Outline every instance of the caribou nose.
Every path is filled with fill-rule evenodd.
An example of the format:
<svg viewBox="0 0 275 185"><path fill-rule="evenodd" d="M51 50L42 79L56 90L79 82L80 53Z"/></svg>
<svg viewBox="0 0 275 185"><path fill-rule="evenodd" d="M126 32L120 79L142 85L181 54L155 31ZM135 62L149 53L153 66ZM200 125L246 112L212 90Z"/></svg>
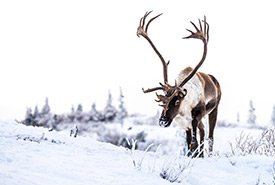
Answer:
<svg viewBox="0 0 275 185"><path fill-rule="evenodd" d="M167 118L161 117L159 121L159 125L162 127L167 127L168 123L169 122L165 119Z"/></svg>

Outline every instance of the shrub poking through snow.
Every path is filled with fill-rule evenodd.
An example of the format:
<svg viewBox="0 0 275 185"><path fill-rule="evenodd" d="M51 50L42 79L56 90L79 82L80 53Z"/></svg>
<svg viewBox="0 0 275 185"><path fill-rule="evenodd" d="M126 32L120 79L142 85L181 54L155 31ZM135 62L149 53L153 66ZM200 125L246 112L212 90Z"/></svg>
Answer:
<svg viewBox="0 0 275 185"><path fill-rule="evenodd" d="M181 147L179 154L172 156L168 157L170 158L165 159L161 166L162 166L159 173L160 177L170 182L180 182L184 179L191 173L192 167L199 155L197 155L197 157L194 156L196 152L200 149L201 144L193 154L192 156L188 157L187 158L188 152L184 155L182 153L183 151ZM138 160L136 158L136 148L137 140L132 139L131 142L126 137L126 140L129 146L131 146L130 150L130 154L134 166L137 170L141 170L144 159L149 150L153 145L154 144L150 144L143 153L142 157ZM159 145L154 153L154 157L153 166L152 168L150 161L149 162L149 170L150 172L154 172L155 170L157 155L161 145ZM160 160L163 161L163 158ZM202 152L201 150L199 154Z"/></svg>
<svg viewBox="0 0 275 185"><path fill-rule="evenodd" d="M162 178L167 180L170 182L181 182L183 178L184 179L191 173L192 167L197 158L198 158L203 151L201 151L199 152L200 147L204 144L203 143L198 146L198 147L189 158L188 156L187 158L189 151L183 156L182 155L182 147L180 150L179 154L176 156L174 156L164 162L161 170L160 175ZM198 151L199 153L195 158L195 155Z"/></svg>
<svg viewBox="0 0 275 185"><path fill-rule="evenodd" d="M76 124L70 131L70 137L75 137L76 138L78 134L78 128Z"/></svg>
<svg viewBox="0 0 275 185"><path fill-rule="evenodd" d="M185 158L183 158L179 156L175 157L173 157L165 161L163 165L161 170L160 175L163 179L167 180L170 182L180 182L180 178L184 170L189 166L191 162L191 158L188 158L188 162L186 162Z"/></svg>
<svg viewBox="0 0 275 185"><path fill-rule="evenodd" d="M150 144L143 153L143 155L141 159L139 160L136 159L135 155L135 151L137 140L133 140L132 138L132 143L129 143L131 142L127 139L126 139L128 143L129 146L132 146L130 150L131 151L130 154L132 158L133 164L136 169L141 170L142 164L146 154L150 148L152 146L154 145L152 144Z"/></svg>
<svg viewBox="0 0 275 185"><path fill-rule="evenodd" d="M246 135L242 132L239 137L236 138L235 142L235 146L231 143L230 142L232 155L245 156L245 155L254 154L270 156L275 156L275 129L271 128L262 132L262 134L258 139L254 139L251 135Z"/></svg>
<svg viewBox="0 0 275 185"><path fill-rule="evenodd" d="M32 142L40 144L42 142L48 142L56 144L65 144L65 142L53 139L48 139L50 138L45 137L45 133L43 133L41 137L36 137L29 135L18 134L16 137L17 140L20 140Z"/></svg>

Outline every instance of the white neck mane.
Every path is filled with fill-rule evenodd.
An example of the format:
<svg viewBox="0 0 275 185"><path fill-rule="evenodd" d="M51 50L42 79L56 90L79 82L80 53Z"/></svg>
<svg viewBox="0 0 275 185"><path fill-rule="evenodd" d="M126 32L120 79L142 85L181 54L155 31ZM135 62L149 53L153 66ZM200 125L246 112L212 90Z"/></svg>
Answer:
<svg viewBox="0 0 275 185"><path fill-rule="evenodd" d="M198 76L195 74L182 88L187 90L187 94L182 101L180 106L179 113L174 119L176 124L186 130L191 129L191 125L192 119L191 110L198 104L201 99L203 95L203 89L201 81L200 81ZM179 74L176 80L177 85L179 84L186 78L190 71L184 70L179 73Z"/></svg>

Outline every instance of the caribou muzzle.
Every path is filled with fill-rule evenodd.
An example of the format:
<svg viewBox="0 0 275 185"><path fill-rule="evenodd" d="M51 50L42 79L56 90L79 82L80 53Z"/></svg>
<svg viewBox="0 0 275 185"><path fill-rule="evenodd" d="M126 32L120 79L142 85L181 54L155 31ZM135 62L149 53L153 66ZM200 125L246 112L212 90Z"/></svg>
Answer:
<svg viewBox="0 0 275 185"><path fill-rule="evenodd" d="M163 116L161 116L159 120L159 125L164 128L169 127L171 123L172 122L168 120L167 117Z"/></svg>

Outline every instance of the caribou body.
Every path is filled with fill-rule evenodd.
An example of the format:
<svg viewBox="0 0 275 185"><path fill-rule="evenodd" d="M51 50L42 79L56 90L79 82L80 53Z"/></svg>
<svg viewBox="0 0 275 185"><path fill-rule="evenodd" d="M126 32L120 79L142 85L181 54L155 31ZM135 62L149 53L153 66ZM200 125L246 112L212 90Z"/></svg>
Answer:
<svg viewBox="0 0 275 185"><path fill-rule="evenodd" d="M166 62L149 37L147 33L149 25L151 22L162 14L156 16L149 20L145 27L145 21L147 17L151 12L146 12L146 14L141 18L139 26L137 30L137 36L143 36L150 44L162 62L163 67L164 83L160 83L159 87L152 88L145 90L143 88L143 92L146 93L158 90L162 90L165 95L160 95L156 93L158 99L157 102L162 102L163 111L159 120L159 125L163 127L167 127L171 125L173 119L177 125L186 131L188 148L190 152L189 154L193 156L200 154L201 158L203 155L203 145L205 133L202 118L208 115L209 121L209 133L208 137L209 145L209 152L213 152L213 145L214 141L213 134L217 119L218 107L221 97L221 89L219 84L215 77L209 74L197 72L199 68L205 60L207 52L207 46L209 39L209 26L204 16L203 24L204 29L203 30L201 21L199 19L199 29L192 21L191 23L197 31L195 32L187 29L191 34L190 36L182 38L185 39L194 38L202 40L204 46L204 50L202 58L195 68L187 67L180 72L176 78L174 86L168 84L167 68L170 61ZM198 148L198 143L196 138L197 132L197 128L199 128L201 148Z"/></svg>

